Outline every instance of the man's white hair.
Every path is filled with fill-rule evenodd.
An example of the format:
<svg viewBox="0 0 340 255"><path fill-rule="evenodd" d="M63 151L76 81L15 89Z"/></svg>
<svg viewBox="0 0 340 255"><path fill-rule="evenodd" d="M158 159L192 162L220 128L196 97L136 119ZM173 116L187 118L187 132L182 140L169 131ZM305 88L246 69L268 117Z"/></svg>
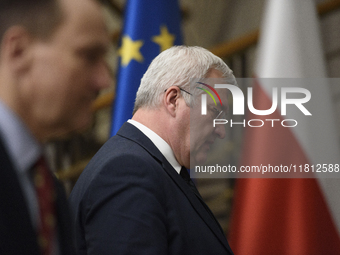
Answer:
<svg viewBox="0 0 340 255"><path fill-rule="evenodd" d="M161 104L161 97L168 88L175 85L187 91L190 91L190 80L205 78L208 73L211 69L215 69L221 72L223 77L233 81L232 83L236 84L235 78L231 69L226 65L222 59L216 56L209 51L201 47L193 46L174 46L159 54L151 63L148 69L141 80L140 86L137 92L133 114L141 107L156 108ZM181 91L187 105L191 105L190 94Z"/></svg>

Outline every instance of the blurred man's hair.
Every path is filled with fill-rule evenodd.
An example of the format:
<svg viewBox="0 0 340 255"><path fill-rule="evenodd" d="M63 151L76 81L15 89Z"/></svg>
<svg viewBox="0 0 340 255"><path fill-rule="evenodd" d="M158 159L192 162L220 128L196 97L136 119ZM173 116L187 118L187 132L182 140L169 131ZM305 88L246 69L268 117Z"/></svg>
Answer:
<svg viewBox="0 0 340 255"><path fill-rule="evenodd" d="M8 29L13 26L21 26L25 28L30 34L36 37L41 39L45 39L49 37L55 30L55 29L62 21L63 12L61 7L60 0L0 0L0 36L1 40Z"/></svg>

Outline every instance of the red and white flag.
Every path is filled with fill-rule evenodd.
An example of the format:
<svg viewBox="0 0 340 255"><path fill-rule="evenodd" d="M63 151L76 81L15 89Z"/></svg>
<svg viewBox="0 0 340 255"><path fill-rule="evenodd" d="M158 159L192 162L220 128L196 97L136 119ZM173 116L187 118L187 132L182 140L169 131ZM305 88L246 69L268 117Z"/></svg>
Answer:
<svg viewBox="0 0 340 255"><path fill-rule="evenodd" d="M340 179L325 179L319 178L299 179L237 179L229 239L233 252L238 255L271 254L279 255L288 254L306 255L315 254L340 254ZM318 22L314 2L310 0L268 0L259 43L258 54L255 70L255 77L259 78L253 89L253 101L258 102L257 109L269 109L272 104L272 82L263 82L264 78L301 78L322 77L326 76L324 60L318 30ZM340 164L340 153L331 102L329 86L312 83L305 88L311 90L311 99L307 106L314 118L305 118L295 127L289 127L265 125L259 128L247 128L244 139L244 144L240 164L249 166L264 164L275 166L286 165L315 165L326 162ZM283 117L278 109L271 115L271 119L295 119L289 112ZM268 116L256 116L249 112L248 119L268 119Z"/></svg>

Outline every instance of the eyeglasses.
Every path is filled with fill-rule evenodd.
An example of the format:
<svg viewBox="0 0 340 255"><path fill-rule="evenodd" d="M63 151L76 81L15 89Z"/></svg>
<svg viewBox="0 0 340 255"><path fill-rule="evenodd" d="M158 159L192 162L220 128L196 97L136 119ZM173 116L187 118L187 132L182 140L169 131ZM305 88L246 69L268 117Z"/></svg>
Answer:
<svg viewBox="0 0 340 255"><path fill-rule="evenodd" d="M221 111L214 107L211 107L211 111L213 116L217 116L213 119L218 119L219 117L223 119L227 118L226 117L226 113L222 110Z"/></svg>
<svg viewBox="0 0 340 255"><path fill-rule="evenodd" d="M177 86L180 90L189 94L189 95L193 96L191 93L185 90L178 86ZM165 92L168 90L166 89L163 91Z"/></svg>
<svg viewBox="0 0 340 255"><path fill-rule="evenodd" d="M211 112L213 116L211 117L216 116L214 119L216 119L220 117L224 119L226 118L226 114L222 109L221 111L214 107L209 107L211 108ZM191 93L185 90L178 86L177 86L180 90L192 96L194 96ZM163 91L165 92L168 90L166 89Z"/></svg>
<svg viewBox="0 0 340 255"><path fill-rule="evenodd" d="M188 94L192 96L193 96L191 93L185 90L180 87L179 88L180 90L187 93Z"/></svg>

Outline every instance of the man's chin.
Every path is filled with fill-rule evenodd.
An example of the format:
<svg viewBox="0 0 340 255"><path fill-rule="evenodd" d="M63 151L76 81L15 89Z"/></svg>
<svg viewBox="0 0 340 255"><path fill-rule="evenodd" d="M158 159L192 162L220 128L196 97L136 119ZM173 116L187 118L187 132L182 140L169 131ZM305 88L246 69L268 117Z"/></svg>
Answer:
<svg viewBox="0 0 340 255"><path fill-rule="evenodd" d="M205 163L207 160L207 153L201 153L197 154L198 155L192 157L191 160L191 165L190 163L191 168L196 166L197 165L201 165L205 164Z"/></svg>

